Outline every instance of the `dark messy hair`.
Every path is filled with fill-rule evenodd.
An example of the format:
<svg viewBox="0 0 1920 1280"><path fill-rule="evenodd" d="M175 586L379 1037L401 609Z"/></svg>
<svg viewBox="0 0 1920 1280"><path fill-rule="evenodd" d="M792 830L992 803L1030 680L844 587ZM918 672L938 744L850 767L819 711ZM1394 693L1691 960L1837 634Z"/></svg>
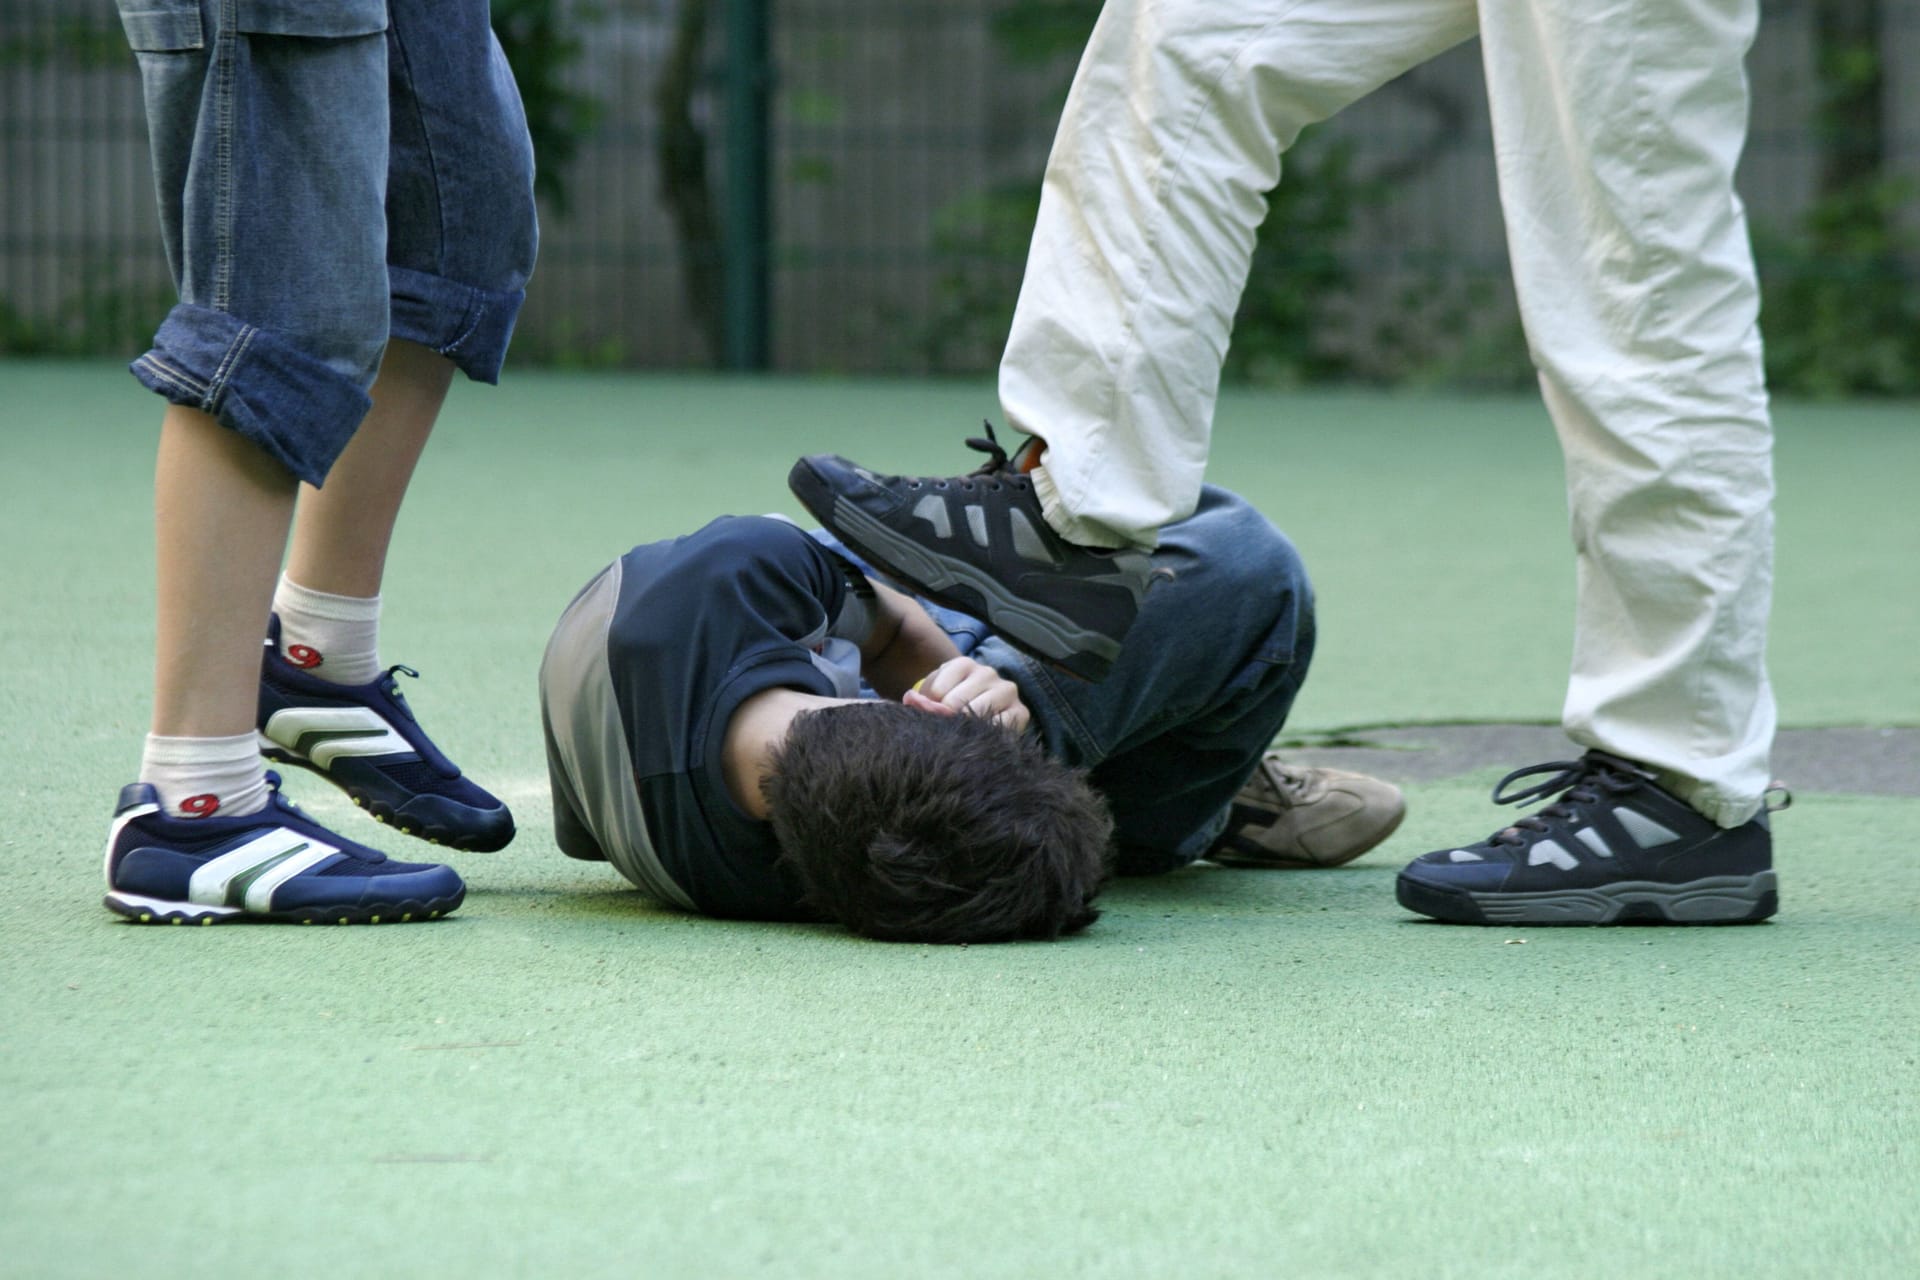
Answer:
<svg viewBox="0 0 1920 1280"><path fill-rule="evenodd" d="M774 758L765 791L782 857L796 870L811 905L856 932L882 940L952 943L1054 938L1081 930L1099 916L1092 902L1108 876L1112 822L1102 801L1079 773L1046 756L1039 744L976 716L939 716L890 702L830 707L796 716Z"/></svg>

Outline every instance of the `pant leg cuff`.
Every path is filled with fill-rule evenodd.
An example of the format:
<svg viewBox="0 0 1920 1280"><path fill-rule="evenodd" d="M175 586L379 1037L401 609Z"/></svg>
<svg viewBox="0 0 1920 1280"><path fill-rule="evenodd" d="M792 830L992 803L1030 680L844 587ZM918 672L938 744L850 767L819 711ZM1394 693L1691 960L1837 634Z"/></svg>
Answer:
<svg viewBox="0 0 1920 1280"><path fill-rule="evenodd" d="M1109 549L1124 549L1132 547L1152 550L1157 542L1157 530L1144 531L1142 536L1114 529L1102 523L1075 515L1068 507L1053 476L1046 466L1044 460L1029 473L1046 522L1064 539L1079 546Z"/></svg>
<svg viewBox="0 0 1920 1280"><path fill-rule="evenodd" d="M1656 766L1653 771L1659 784L1721 828L1731 829L1752 820L1765 806L1765 798L1729 794L1726 790Z"/></svg>
<svg viewBox="0 0 1920 1280"><path fill-rule="evenodd" d="M358 383L270 331L244 323L228 313L183 302L174 307L156 333L152 348L129 365L134 378L169 401L206 412L222 425L258 445L298 479L319 486L371 406L371 398Z"/></svg>
<svg viewBox="0 0 1920 1280"><path fill-rule="evenodd" d="M418 343L448 358L472 380L495 385L525 297L524 289L507 292L489 291L438 276L388 264L391 298L391 336Z"/></svg>

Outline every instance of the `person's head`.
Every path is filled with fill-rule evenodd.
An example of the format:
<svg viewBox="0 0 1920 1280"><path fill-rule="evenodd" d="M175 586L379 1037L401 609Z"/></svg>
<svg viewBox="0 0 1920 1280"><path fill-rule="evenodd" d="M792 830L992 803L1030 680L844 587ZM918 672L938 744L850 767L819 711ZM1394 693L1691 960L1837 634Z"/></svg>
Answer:
<svg viewBox="0 0 1920 1280"><path fill-rule="evenodd" d="M1054 938L1080 930L1098 917L1092 901L1107 879L1112 822L1104 804L1079 773L1047 757L1038 744L977 716L940 716L885 701L812 710L795 718L773 756L765 791L782 857L796 870L811 905L856 932L883 940L959 943Z"/></svg>

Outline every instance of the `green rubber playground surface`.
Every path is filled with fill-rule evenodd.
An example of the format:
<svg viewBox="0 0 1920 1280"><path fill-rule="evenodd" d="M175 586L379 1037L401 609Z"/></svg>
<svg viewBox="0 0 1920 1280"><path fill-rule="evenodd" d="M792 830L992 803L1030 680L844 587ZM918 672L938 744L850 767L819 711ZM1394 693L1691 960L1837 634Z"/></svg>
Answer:
<svg viewBox="0 0 1920 1280"><path fill-rule="evenodd" d="M383 658L422 670L407 695L453 758L512 803L522 831L503 853L457 856L470 896L450 920L398 928L137 928L101 909L99 854L117 789L133 777L148 711L152 635L151 469L158 405L113 364L0 363L0 1170L0 1277L272 1276L1324 1277L1849 1276L1920 1275L1920 801L1903 766L1920 725L1920 405L1779 405L1779 574L1771 652L1783 719L1795 738L1806 783L1776 823L1782 914L1756 928L1582 930L1461 929L1416 921L1393 903L1392 878L1407 858L1496 828L1485 790L1503 771L1546 757L1421 756L1420 734L1451 724L1555 721L1570 642L1571 573L1559 456L1537 400L1403 394L1231 394L1223 404L1211 478L1248 494L1299 542L1320 591L1320 655L1287 733L1312 750L1406 757L1410 817L1387 846L1337 872L1261 873L1208 868L1115 886L1094 929L1063 944L944 948L868 943L833 929L717 922L650 908L610 870L560 857L551 837L533 676L548 629L571 594L613 554L728 512L797 511L783 478L797 453L838 450L882 469L960 470L991 385L531 374L456 392L404 514L386 592ZM424 853L297 771L287 789L325 821L404 857Z"/></svg>

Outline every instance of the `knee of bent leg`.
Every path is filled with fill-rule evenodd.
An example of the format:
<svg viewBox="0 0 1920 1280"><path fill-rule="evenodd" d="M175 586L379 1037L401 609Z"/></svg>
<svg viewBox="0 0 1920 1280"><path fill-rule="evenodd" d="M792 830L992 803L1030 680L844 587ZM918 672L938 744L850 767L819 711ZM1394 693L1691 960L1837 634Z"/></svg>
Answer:
<svg viewBox="0 0 1920 1280"><path fill-rule="evenodd" d="M1221 579L1214 588L1220 593L1222 617L1237 616L1246 632L1260 635L1252 656L1262 663L1294 664L1310 658L1314 632L1314 596L1310 578L1298 549L1280 529L1243 499L1235 497L1220 506L1218 527L1208 541L1210 553L1217 561Z"/></svg>
<svg viewBox="0 0 1920 1280"><path fill-rule="evenodd" d="M1290 539L1250 505L1237 498L1219 508L1217 523L1202 549L1213 569L1210 599L1196 602L1211 622L1209 633L1232 654L1233 667L1215 704L1217 712L1198 723L1200 729L1216 729L1272 712L1272 729L1277 731L1312 661L1316 634L1314 594L1302 557Z"/></svg>
<svg viewBox="0 0 1920 1280"><path fill-rule="evenodd" d="M1261 517L1258 529L1249 528L1245 541L1251 552L1242 563L1240 590L1263 611L1260 622L1266 629L1255 656L1262 661L1304 666L1311 656L1314 634L1314 593L1303 562L1292 541Z"/></svg>
<svg viewBox="0 0 1920 1280"><path fill-rule="evenodd" d="M1209 486L1189 526L1190 548L1211 580L1211 593L1222 601L1251 600L1310 607L1311 586L1303 560L1291 540L1243 497Z"/></svg>

